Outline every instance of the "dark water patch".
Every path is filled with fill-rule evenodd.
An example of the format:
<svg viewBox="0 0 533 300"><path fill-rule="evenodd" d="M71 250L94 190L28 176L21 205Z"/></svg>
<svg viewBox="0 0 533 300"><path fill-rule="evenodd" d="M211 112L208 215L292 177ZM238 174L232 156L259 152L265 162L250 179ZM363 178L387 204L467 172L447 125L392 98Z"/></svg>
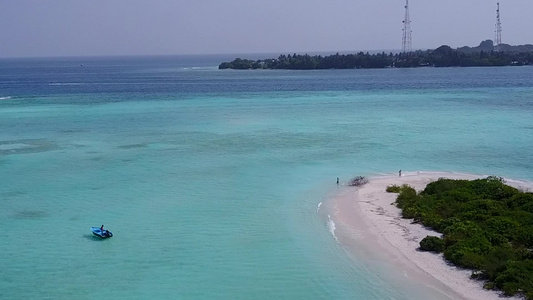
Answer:
<svg viewBox="0 0 533 300"><path fill-rule="evenodd" d="M19 191L6 191L8 192L4 192L0 193L0 197L5 198L15 197L25 195L26 193L27 192Z"/></svg>
<svg viewBox="0 0 533 300"><path fill-rule="evenodd" d="M69 144L70 147L75 148L85 148L89 147L87 145L79 144Z"/></svg>
<svg viewBox="0 0 533 300"><path fill-rule="evenodd" d="M73 216L69 218L69 221L78 221L82 218L78 215L77 216Z"/></svg>
<svg viewBox="0 0 533 300"><path fill-rule="evenodd" d="M179 142L170 142L160 143L154 142L156 143L145 143L131 144L118 146L115 148L123 150L138 149L147 149L150 151L160 151L173 150L179 148L180 144Z"/></svg>
<svg viewBox="0 0 533 300"><path fill-rule="evenodd" d="M93 157L88 160L94 161L98 161L97 162L105 160L104 159L104 157L100 156L96 156L98 157Z"/></svg>
<svg viewBox="0 0 533 300"><path fill-rule="evenodd" d="M42 139L21 139L23 140L0 141L0 155L23 154L45 152L59 149L59 146L55 143L48 140Z"/></svg>
<svg viewBox="0 0 533 300"><path fill-rule="evenodd" d="M87 151L84 153L89 154L99 154L103 152L95 151Z"/></svg>
<svg viewBox="0 0 533 300"><path fill-rule="evenodd" d="M135 144L123 145L116 147L119 149L129 149L146 148L148 145L148 143L138 143L140 144Z"/></svg>
<svg viewBox="0 0 533 300"><path fill-rule="evenodd" d="M258 149L283 150L327 149L334 143L344 142L344 140L340 137L326 133L319 134L301 133L294 133L279 131L271 131L265 132L261 131L256 133L246 134L207 135L190 142L187 147L195 153L216 152L224 149L232 153L249 153L258 151Z"/></svg>
<svg viewBox="0 0 533 300"><path fill-rule="evenodd" d="M22 210L24 211L19 211L15 213L14 218L19 219L29 220L32 219L39 219L43 218L48 217L49 214L47 212L40 210Z"/></svg>
<svg viewBox="0 0 533 300"><path fill-rule="evenodd" d="M65 129L58 131L61 133L80 133L87 132L87 130L77 129Z"/></svg>

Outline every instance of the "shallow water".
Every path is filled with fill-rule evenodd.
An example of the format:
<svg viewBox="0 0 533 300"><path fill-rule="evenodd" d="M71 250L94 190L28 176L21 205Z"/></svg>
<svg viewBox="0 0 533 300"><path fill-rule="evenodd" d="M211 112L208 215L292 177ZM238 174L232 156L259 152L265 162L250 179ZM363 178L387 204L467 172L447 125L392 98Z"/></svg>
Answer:
<svg viewBox="0 0 533 300"><path fill-rule="evenodd" d="M428 299L449 299L445 296L416 282L397 282L385 263L350 256L335 240L328 228L328 218L316 207L336 192L336 176L344 183L352 176L415 170L457 171L532 180L533 112L533 67L482 68L292 71L218 71L215 66L227 57L176 57L21 59L0 60L0 227L6 229L0 244L0 298L11 299L149 299ZM90 235L90 227L103 225L115 234L110 240L99 240Z"/></svg>

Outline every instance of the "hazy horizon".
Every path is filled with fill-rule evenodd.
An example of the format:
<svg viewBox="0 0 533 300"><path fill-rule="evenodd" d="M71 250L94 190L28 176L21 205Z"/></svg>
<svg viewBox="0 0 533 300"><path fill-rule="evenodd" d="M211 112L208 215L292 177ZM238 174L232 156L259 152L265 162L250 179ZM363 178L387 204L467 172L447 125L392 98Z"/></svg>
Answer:
<svg viewBox="0 0 533 300"><path fill-rule="evenodd" d="M254 59L276 58L280 55L307 54L310 55L333 55L337 53L342 54L352 54L360 52L367 52L371 54L380 53L384 52L388 54L391 52L395 53L399 53L401 49L379 49L377 50L344 50L339 51L335 50L327 51L289 51L254 53L251 52L247 53L195 53L173 54L108 54L86 55L60 55L38 56L40 55L32 56L20 56L0 57L3 59L11 59L56 58L60 59L65 58L65 59L72 58L100 58L113 57L117 58L142 57L196 57L207 57L211 56L216 57L228 56L227 57ZM418 48L412 51L419 50ZM428 50L426 49L419 49L422 50Z"/></svg>
<svg viewBox="0 0 533 300"><path fill-rule="evenodd" d="M2 39L0 46L0 57L57 57L102 56L269 54L305 53L368 52L384 51L391 52L400 51L404 14L404 0L376 0L371 2L340 0L332 2L319 1L311 3L300 0L294 0L288 3L279 0L263 1L230 0L223 2L208 0L195 2L158 0L147 2L140 0L120 0L110 1L96 0L89 2L22 0L18 1L0 0L0 32ZM477 46L481 41L489 39L494 40L494 26L496 22L496 1L472 0L467 3L456 0L452 0L442 3L435 0L411 0L409 4L413 42L412 49L433 49L445 44L453 48L465 46ZM533 32L527 29L533 27L533 19L529 15L533 8L533 0L500 0L500 5L503 33L502 43L516 45L533 43Z"/></svg>

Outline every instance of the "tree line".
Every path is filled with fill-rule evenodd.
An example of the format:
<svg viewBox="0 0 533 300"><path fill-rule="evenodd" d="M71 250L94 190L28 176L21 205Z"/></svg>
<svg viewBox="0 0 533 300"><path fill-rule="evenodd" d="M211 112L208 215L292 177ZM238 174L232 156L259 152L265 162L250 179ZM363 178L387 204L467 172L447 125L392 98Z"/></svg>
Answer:
<svg viewBox="0 0 533 300"><path fill-rule="evenodd" d="M453 49L448 46L444 45L436 49L423 51L421 50L408 53L386 54L385 52L374 54L360 52L355 54L337 54L326 56L317 55L311 56L307 54L280 55L277 59L272 59L254 60L237 58L230 62L224 62L219 65L219 69L286 69L299 70L322 69L358 69L394 68L434 67L453 67L492 66L533 65L533 52L524 52L482 51L469 53Z"/></svg>
<svg viewBox="0 0 533 300"><path fill-rule="evenodd" d="M445 259L458 266L474 270L471 277L485 281L484 288L502 290L508 297L519 293L529 300L533 299L533 193L521 191L505 184L503 179L496 177L468 181L462 180L440 179L427 185L419 194L410 186L388 186L387 192L400 192L395 203L402 211L402 216L442 233L442 237L429 236L420 241L420 249L426 251L443 252Z"/></svg>

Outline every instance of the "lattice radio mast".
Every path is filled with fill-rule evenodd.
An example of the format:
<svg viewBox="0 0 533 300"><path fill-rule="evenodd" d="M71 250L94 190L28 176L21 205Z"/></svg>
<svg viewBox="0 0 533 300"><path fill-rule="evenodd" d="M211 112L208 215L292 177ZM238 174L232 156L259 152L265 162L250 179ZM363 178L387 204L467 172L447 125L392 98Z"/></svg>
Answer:
<svg viewBox="0 0 533 300"><path fill-rule="evenodd" d="M403 22L404 26L403 30L402 45L402 53L408 53L412 51L412 43L411 30L410 23L411 23L409 15L409 11L408 0L406 0L405 11L405 16Z"/></svg>
<svg viewBox="0 0 533 300"><path fill-rule="evenodd" d="M497 21L495 27L495 44L496 50L499 50L500 46L502 43L502 30L501 25L500 14L499 1L497 4L497 11L496 9L497 15Z"/></svg>

